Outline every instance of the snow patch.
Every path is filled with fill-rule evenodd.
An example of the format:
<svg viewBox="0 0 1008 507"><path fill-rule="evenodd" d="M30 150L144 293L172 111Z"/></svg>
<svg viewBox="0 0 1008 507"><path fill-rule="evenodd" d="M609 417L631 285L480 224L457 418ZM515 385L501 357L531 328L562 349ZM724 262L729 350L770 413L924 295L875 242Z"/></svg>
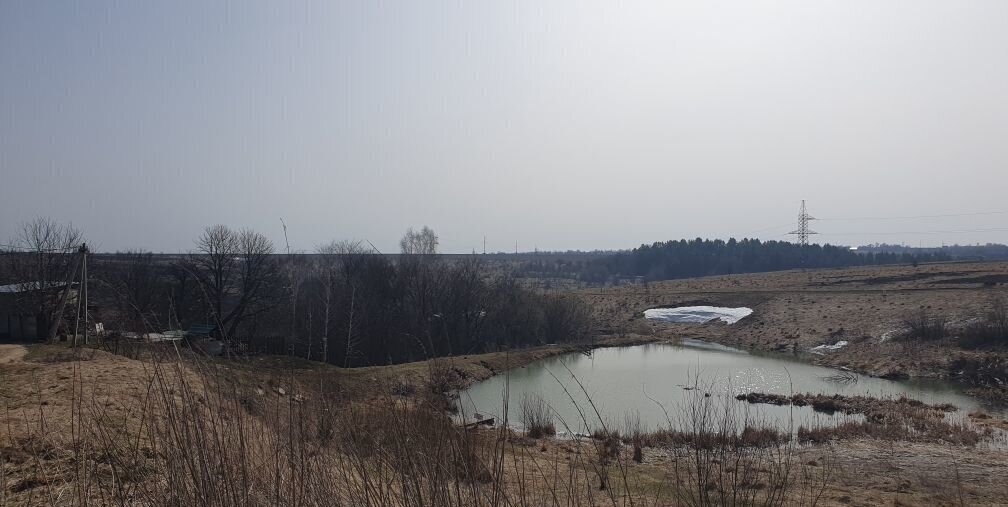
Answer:
<svg viewBox="0 0 1008 507"><path fill-rule="evenodd" d="M879 343L884 343L906 331L902 329L892 329L884 332L879 339Z"/></svg>
<svg viewBox="0 0 1008 507"><path fill-rule="evenodd" d="M658 320L677 323L703 323L719 319L730 325L753 313L752 309L744 307L734 308L706 306L687 306L689 307L647 309L644 313L645 319Z"/></svg>
<svg viewBox="0 0 1008 507"><path fill-rule="evenodd" d="M841 340L832 345L826 344L820 345L812 348L809 350L813 353L823 354L826 352L830 352L838 350L848 345L848 342Z"/></svg>

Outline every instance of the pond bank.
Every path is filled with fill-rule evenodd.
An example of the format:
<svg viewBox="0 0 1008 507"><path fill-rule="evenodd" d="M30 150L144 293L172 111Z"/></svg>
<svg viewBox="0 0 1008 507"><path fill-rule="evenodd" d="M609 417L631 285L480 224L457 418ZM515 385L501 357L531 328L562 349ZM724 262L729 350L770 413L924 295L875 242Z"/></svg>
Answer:
<svg viewBox="0 0 1008 507"><path fill-rule="evenodd" d="M803 361L824 366L849 369L879 378L961 378L975 385L973 395L1008 404L1008 388L997 383L1008 371L1008 348L964 348L953 338L929 342L891 339L905 327L905 321L924 311L952 322L964 322L983 316L995 297L1008 298L1008 285L991 287L974 282L978 277L1008 274L1008 262L957 263L952 274L948 265L884 266L731 275L655 282L644 284L580 290L578 294L593 308L595 320L610 333L639 332L641 327L650 327L650 332L669 337L695 337L751 351L763 351L799 355ZM701 324L661 323L646 320L643 314L647 309L698 305L751 308L754 313L729 326L716 322ZM812 357L805 355L812 350L822 353Z"/></svg>
<svg viewBox="0 0 1008 507"><path fill-rule="evenodd" d="M677 344L661 343L597 349L590 356L574 353L546 357L531 364L512 369L507 376L497 376L472 385L458 394L462 413L490 415L512 423L522 420L525 398L544 399L567 433L589 433L602 426L624 423L624 418L633 417L646 431L671 424L682 425L683 421L668 421L668 413L690 405L699 396L738 411L746 420L777 427L830 426L847 421L843 414L823 414L806 407L761 406L750 409L735 405L736 394L757 391L785 395L799 392L890 399L905 397L917 399L930 404L953 404L966 413L989 409L963 393L963 386L953 383L921 380L901 381L855 376L838 380L835 370L772 354L755 354L689 339ZM504 412L501 396L506 391L509 397L508 409Z"/></svg>

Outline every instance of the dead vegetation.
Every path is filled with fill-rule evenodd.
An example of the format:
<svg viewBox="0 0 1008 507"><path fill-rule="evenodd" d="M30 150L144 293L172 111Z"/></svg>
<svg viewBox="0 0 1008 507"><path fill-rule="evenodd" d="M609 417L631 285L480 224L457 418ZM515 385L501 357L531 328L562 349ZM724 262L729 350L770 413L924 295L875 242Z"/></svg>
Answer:
<svg viewBox="0 0 1008 507"><path fill-rule="evenodd" d="M49 425L44 405L26 436L9 440L4 449L4 469L17 474L18 480L4 490L19 502L61 504L60 498L73 503L187 505L419 505L500 505L529 493L512 491L506 481L511 479L503 460L507 436L468 431L456 425L442 409L439 396L427 390L408 398L390 396L370 402L351 402L323 384L315 391L251 388L215 364L163 359L149 364L145 393L124 419L111 416L105 402L85 385L74 386L71 432L59 431ZM564 497L581 498L577 483L563 482L552 493ZM558 475L579 475L574 467ZM289 379L279 379L288 387L296 384Z"/></svg>
<svg viewBox="0 0 1008 507"><path fill-rule="evenodd" d="M969 423L967 418L955 416L956 407L946 404L932 405L910 398L881 399L863 396L809 394L781 395L756 392L736 395L736 400L777 405L809 406L815 411L829 415L858 416L811 427L800 425L796 434L799 442L819 444L833 441L866 438L891 441L907 441L951 444L965 446L976 446L986 432Z"/></svg>
<svg viewBox="0 0 1008 507"><path fill-rule="evenodd" d="M993 349L1008 347L1008 305L1003 297L996 297L991 300L987 312L980 318L970 323L960 332L959 345L965 348L976 349L982 348Z"/></svg>
<svg viewBox="0 0 1008 507"><path fill-rule="evenodd" d="M629 417L622 433L603 430L598 439L546 440L534 447L503 424L496 429L466 429L445 412L441 385L363 399L351 396L325 378L290 369L287 376L251 378L225 361L204 361L178 353L144 360L118 359L145 373L134 375L133 397L109 398L87 370L107 363L109 357L100 352L94 361L37 362L34 371L69 368L69 414L53 412L67 407L48 404L45 386L32 386L34 401L21 403L15 410L35 414L18 420L19 429L8 427L2 444L3 500L17 504L210 505L640 505L673 500L686 505L707 505L741 497L767 505L816 504L797 500L808 491L821 491L832 474L816 475L800 463L798 447L773 433L735 426L733 420L715 418L716 405L701 397L690 413L698 427L679 433L680 445L658 465L645 463L644 447L660 443ZM530 438L554 434L551 410L541 398L522 400ZM429 372L453 371L442 364Z"/></svg>
<svg viewBox="0 0 1008 507"><path fill-rule="evenodd" d="M684 458L673 462L673 476L682 487L675 490L675 500L682 505L779 505L783 504L816 505L832 478L832 458L827 454L823 456L823 465L818 474L811 471L808 463L800 460L798 446L788 434L782 435L780 430L750 419L749 413L728 397L719 401L695 390L691 399L678 415L679 420L676 424L691 436L691 441L680 451ZM670 415L668 428L674 427Z"/></svg>
<svg viewBox="0 0 1008 507"><path fill-rule="evenodd" d="M465 429L453 423L440 394L556 351L556 347L371 368L337 369L291 358L254 358L246 361L205 363L144 353L109 367L101 353L93 358L58 348L31 347L27 358L36 368L19 376L20 387L0 386L0 393L8 408L6 438L0 438L0 504L124 504L481 505L811 505L827 503L880 503L891 479L899 483L895 496L906 499L905 478L892 476L887 464L872 462L883 448L915 445L927 452L975 445L985 433L935 407L922 407L908 401L894 408L865 401L803 397L786 401L852 416L833 427L773 428L749 418L736 401L699 397L682 407L670 407L669 425L645 432L629 415L622 428L601 428L593 438L533 440L507 429L506 422L495 429ZM910 479L920 498L962 498L977 505L1004 497L997 485L970 487L1004 457L996 453L963 468L965 486L955 491L960 468L934 465L927 483ZM992 381L998 374L997 353L986 351L991 357L963 367L964 374ZM875 478L837 478L845 461L848 467L874 466ZM742 332L775 332L765 325L771 310L764 307ZM129 373L131 388L110 393L98 389L125 378L112 373ZM816 325L824 334L843 327L850 336L863 332L856 325ZM946 459L961 460L981 451L982 446ZM901 460L903 467L918 465L915 455ZM795 340L810 339L796 324ZM853 466L847 448L859 450ZM897 300L896 308L921 306ZM621 303L630 312L637 303L631 300ZM838 298L837 312L850 310ZM660 292L651 289L648 298L661 298ZM546 421L540 410L531 420ZM803 326L810 315L795 316Z"/></svg>
<svg viewBox="0 0 1008 507"><path fill-rule="evenodd" d="M1008 401L1008 391L997 380L996 370L998 364L1008 364L1008 351L1000 328L996 301L1008 299L1007 287L973 282L983 277L1008 277L1008 262L964 262L895 266L811 270L707 277L582 290L578 293L592 305L601 330L616 333L624 324L643 320L642 312L650 308L685 305L699 300L714 306L748 306L755 313L733 325L651 323L653 335L666 339L694 337L743 349L798 355L815 364L848 370L859 375L889 378L926 377L937 378L960 377L975 385L974 392L989 400ZM815 355L808 355L813 348L844 341L847 345ZM966 377L972 370L982 374L974 379Z"/></svg>
<svg viewBox="0 0 1008 507"><path fill-rule="evenodd" d="M539 396L530 394L526 394L522 396L520 409L521 409L522 424L528 437L536 439L548 436L553 436L557 433L553 420L552 410L543 398Z"/></svg>
<svg viewBox="0 0 1008 507"><path fill-rule="evenodd" d="M645 505L799 505L834 504L850 496L878 499L870 486L854 490L839 466L850 443L891 436L871 432L879 425L842 430L773 428L752 417L736 400L697 395L683 406L669 407L668 425L646 431L632 413L621 424L600 428L593 437L533 439L508 429L506 420L496 428L462 428L444 409L444 397L426 383L440 372L468 371L467 362L444 362L347 371L300 361L258 360L253 363L196 360L183 354L140 361L97 352L64 362L58 346L31 353L39 360L4 369L17 375L0 392L8 409L5 428L0 428L1 498L9 504L220 505L298 504L305 505ZM983 470L975 465L962 469L967 481ZM66 374L65 390L49 387ZM392 393L397 380L413 387ZM837 431L848 431L849 437L837 438Z"/></svg>
<svg viewBox="0 0 1008 507"><path fill-rule="evenodd" d="M936 341L947 337L947 328L948 322L946 317L942 315L935 315L922 308L917 312L903 321L906 331L898 337L902 340Z"/></svg>

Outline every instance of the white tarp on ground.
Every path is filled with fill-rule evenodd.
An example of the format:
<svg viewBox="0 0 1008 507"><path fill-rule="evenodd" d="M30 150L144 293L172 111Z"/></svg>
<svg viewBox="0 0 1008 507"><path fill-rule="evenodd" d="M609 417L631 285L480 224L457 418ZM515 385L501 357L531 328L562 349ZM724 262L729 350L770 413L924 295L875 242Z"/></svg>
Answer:
<svg viewBox="0 0 1008 507"><path fill-rule="evenodd" d="M752 309L744 307L734 308L706 306L689 306L687 307L647 309L644 313L646 319L660 320L678 323L703 323L719 319L729 324L733 324L753 313Z"/></svg>

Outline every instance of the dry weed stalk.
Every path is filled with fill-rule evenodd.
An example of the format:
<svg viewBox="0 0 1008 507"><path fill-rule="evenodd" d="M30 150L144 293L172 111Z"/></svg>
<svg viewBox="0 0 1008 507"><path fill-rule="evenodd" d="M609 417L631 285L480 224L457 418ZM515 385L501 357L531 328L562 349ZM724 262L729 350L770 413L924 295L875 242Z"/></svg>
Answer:
<svg viewBox="0 0 1008 507"><path fill-rule="evenodd" d="M472 430L457 424L444 409L444 397L436 392L442 385L445 364L432 367L434 385L405 396L388 392L368 402L352 401L323 380L308 383L291 373L273 380L271 391L250 384L237 374L232 360L209 360L169 349L170 354L147 354L143 394L133 405L112 403L80 374L81 361L74 362L71 432L52 431L40 393L36 426L25 438L6 446L24 457L15 486L3 495L17 495L15 502L86 505L188 505L535 506L654 505L669 501L685 505L815 505L833 474L828 466L811 469L797 461L797 445L778 431L760 427L732 399L722 407L701 393L681 409L681 424L645 433L638 417L628 415L622 432L603 424L597 436L538 446L509 430L506 419L496 430ZM632 461L643 462L642 448L659 444L677 456L669 461L669 478L657 487L643 485ZM522 400L527 425L552 426L554 414L541 398ZM589 398L588 410L601 413ZM502 396L506 415L508 388Z"/></svg>

